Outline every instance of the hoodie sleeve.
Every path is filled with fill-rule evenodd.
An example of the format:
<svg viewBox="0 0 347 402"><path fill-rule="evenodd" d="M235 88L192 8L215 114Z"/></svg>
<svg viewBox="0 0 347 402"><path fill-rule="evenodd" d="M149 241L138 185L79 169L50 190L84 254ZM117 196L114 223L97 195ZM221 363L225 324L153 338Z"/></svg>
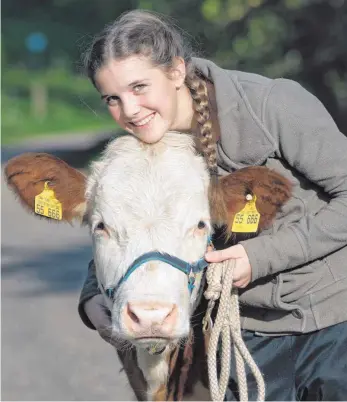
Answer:
<svg viewBox="0 0 347 402"><path fill-rule="evenodd" d="M330 202L316 214L309 213L296 222L289 225L283 225L276 234L261 236L241 242L247 252L252 268L252 280L286 270L322 257L342 247L347 245L347 137L340 132L332 118L320 101L296 82L283 79L275 80L264 105L263 112L263 124L275 139L277 143L277 155L312 182L318 185L329 197Z"/></svg>
<svg viewBox="0 0 347 402"><path fill-rule="evenodd" d="M81 319L86 326L90 328L95 330L94 326L89 319L85 312L84 307L85 302L92 298L94 296L100 293L98 286L98 282L96 276L94 260L91 260L88 267L88 273L86 278L81 292L79 301L78 306L78 311Z"/></svg>

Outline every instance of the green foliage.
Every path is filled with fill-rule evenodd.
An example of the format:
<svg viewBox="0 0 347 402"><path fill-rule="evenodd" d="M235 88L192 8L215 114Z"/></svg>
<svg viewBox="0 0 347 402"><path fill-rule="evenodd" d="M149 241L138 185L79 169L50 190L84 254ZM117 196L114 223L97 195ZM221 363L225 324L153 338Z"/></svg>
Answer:
<svg viewBox="0 0 347 402"><path fill-rule="evenodd" d="M106 115L96 115L88 110L72 106L65 102L55 100L49 103L48 113L46 117L42 119L37 119L31 115L29 100L11 98L7 96L2 96L2 120L1 124L2 134L2 144L12 144L33 136L44 135L59 133L68 135L74 132L92 132L93 130L116 129L115 123Z"/></svg>
<svg viewBox="0 0 347 402"><path fill-rule="evenodd" d="M300 9L304 4L303 5L303 0L285 0L285 4L288 9Z"/></svg>
<svg viewBox="0 0 347 402"><path fill-rule="evenodd" d="M212 59L223 67L259 73L272 77L285 77L295 79L318 96L327 107L342 130L347 132L347 105L346 84L347 58L347 0L129 0L104 0L98 1L68 0L11 0L2 4L2 58L4 103L7 98L29 103L31 83L37 81L46 86L49 94L49 102L64 102L76 112L82 108L86 114L94 115L90 108L102 116L106 115L92 86L83 78L75 74L81 67L81 56L95 34L124 11L136 8L148 9L169 15L196 40L201 50L200 56ZM30 54L25 46L25 37L32 31L41 31L48 37L49 45L46 51L39 55Z"/></svg>
<svg viewBox="0 0 347 402"><path fill-rule="evenodd" d="M221 1L219 0L205 0L202 5L202 13L205 19L209 21L215 21L220 17L221 9Z"/></svg>
<svg viewBox="0 0 347 402"><path fill-rule="evenodd" d="M59 132L89 131L116 128L115 122L110 117L97 92L86 78L74 75L62 69L53 69L47 70L40 74L31 72L22 68L3 71L2 119L1 123L2 133L2 142L6 145L34 135L44 135ZM33 101L31 97L31 87L34 83L39 83L47 91L47 111L41 116L33 113Z"/></svg>
<svg viewBox="0 0 347 402"><path fill-rule="evenodd" d="M142 9L153 10L155 9L154 5L152 0L139 0L138 4L138 8Z"/></svg>
<svg viewBox="0 0 347 402"><path fill-rule="evenodd" d="M15 68L3 70L3 89L8 92L18 90L22 92L28 92L30 89L31 82L39 82L47 87L48 91L61 91L71 95L71 94L87 96L91 96L97 99L98 97L98 93L87 78L81 75L73 74L66 69L60 68L52 68L39 71L31 71L23 67L21 68Z"/></svg>
<svg viewBox="0 0 347 402"><path fill-rule="evenodd" d="M249 7L248 3L241 0L229 0L228 3L227 8L227 12L226 16L227 16L229 21L236 21L244 17L249 8Z"/></svg>

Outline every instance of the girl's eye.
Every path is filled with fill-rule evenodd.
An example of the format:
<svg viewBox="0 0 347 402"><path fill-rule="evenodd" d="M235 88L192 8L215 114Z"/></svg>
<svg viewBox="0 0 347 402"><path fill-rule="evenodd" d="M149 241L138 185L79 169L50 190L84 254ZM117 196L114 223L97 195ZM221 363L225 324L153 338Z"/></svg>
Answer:
<svg viewBox="0 0 347 402"><path fill-rule="evenodd" d="M139 84L135 86L134 85L133 89L135 93L139 93L143 91L142 90L148 85L144 84Z"/></svg>
<svg viewBox="0 0 347 402"><path fill-rule="evenodd" d="M117 105L119 100L119 97L115 96L108 96L106 99L106 101L107 105L112 106Z"/></svg>

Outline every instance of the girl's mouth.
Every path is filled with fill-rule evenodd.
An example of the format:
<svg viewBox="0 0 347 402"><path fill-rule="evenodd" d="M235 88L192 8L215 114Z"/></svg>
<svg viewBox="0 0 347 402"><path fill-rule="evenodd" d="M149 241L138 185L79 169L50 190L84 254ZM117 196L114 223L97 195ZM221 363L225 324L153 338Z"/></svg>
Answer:
<svg viewBox="0 0 347 402"><path fill-rule="evenodd" d="M147 125L153 119L155 115L155 113L153 113L143 119L135 122L131 122L130 124L136 127L143 127Z"/></svg>

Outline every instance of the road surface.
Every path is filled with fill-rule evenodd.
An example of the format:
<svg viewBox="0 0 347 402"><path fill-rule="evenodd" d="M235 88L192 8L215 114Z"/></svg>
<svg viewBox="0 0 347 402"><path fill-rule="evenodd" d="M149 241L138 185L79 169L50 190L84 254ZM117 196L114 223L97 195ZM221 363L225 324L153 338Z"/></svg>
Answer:
<svg viewBox="0 0 347 402"><path fill-rule="evenodd" d="M72 227L67 224L58 224L41 220L23 210L4 183L2 174L2 335L2 400L63 400L133 400L134 398L118 360L116 352L93 331L84 326L77 313L77 306L80 290L92 255L91 245L87 228ZM20 149L4 150L2 162L6 162L6 155L18 153ZM49 150L43 145L39 150Z"/></svg>

